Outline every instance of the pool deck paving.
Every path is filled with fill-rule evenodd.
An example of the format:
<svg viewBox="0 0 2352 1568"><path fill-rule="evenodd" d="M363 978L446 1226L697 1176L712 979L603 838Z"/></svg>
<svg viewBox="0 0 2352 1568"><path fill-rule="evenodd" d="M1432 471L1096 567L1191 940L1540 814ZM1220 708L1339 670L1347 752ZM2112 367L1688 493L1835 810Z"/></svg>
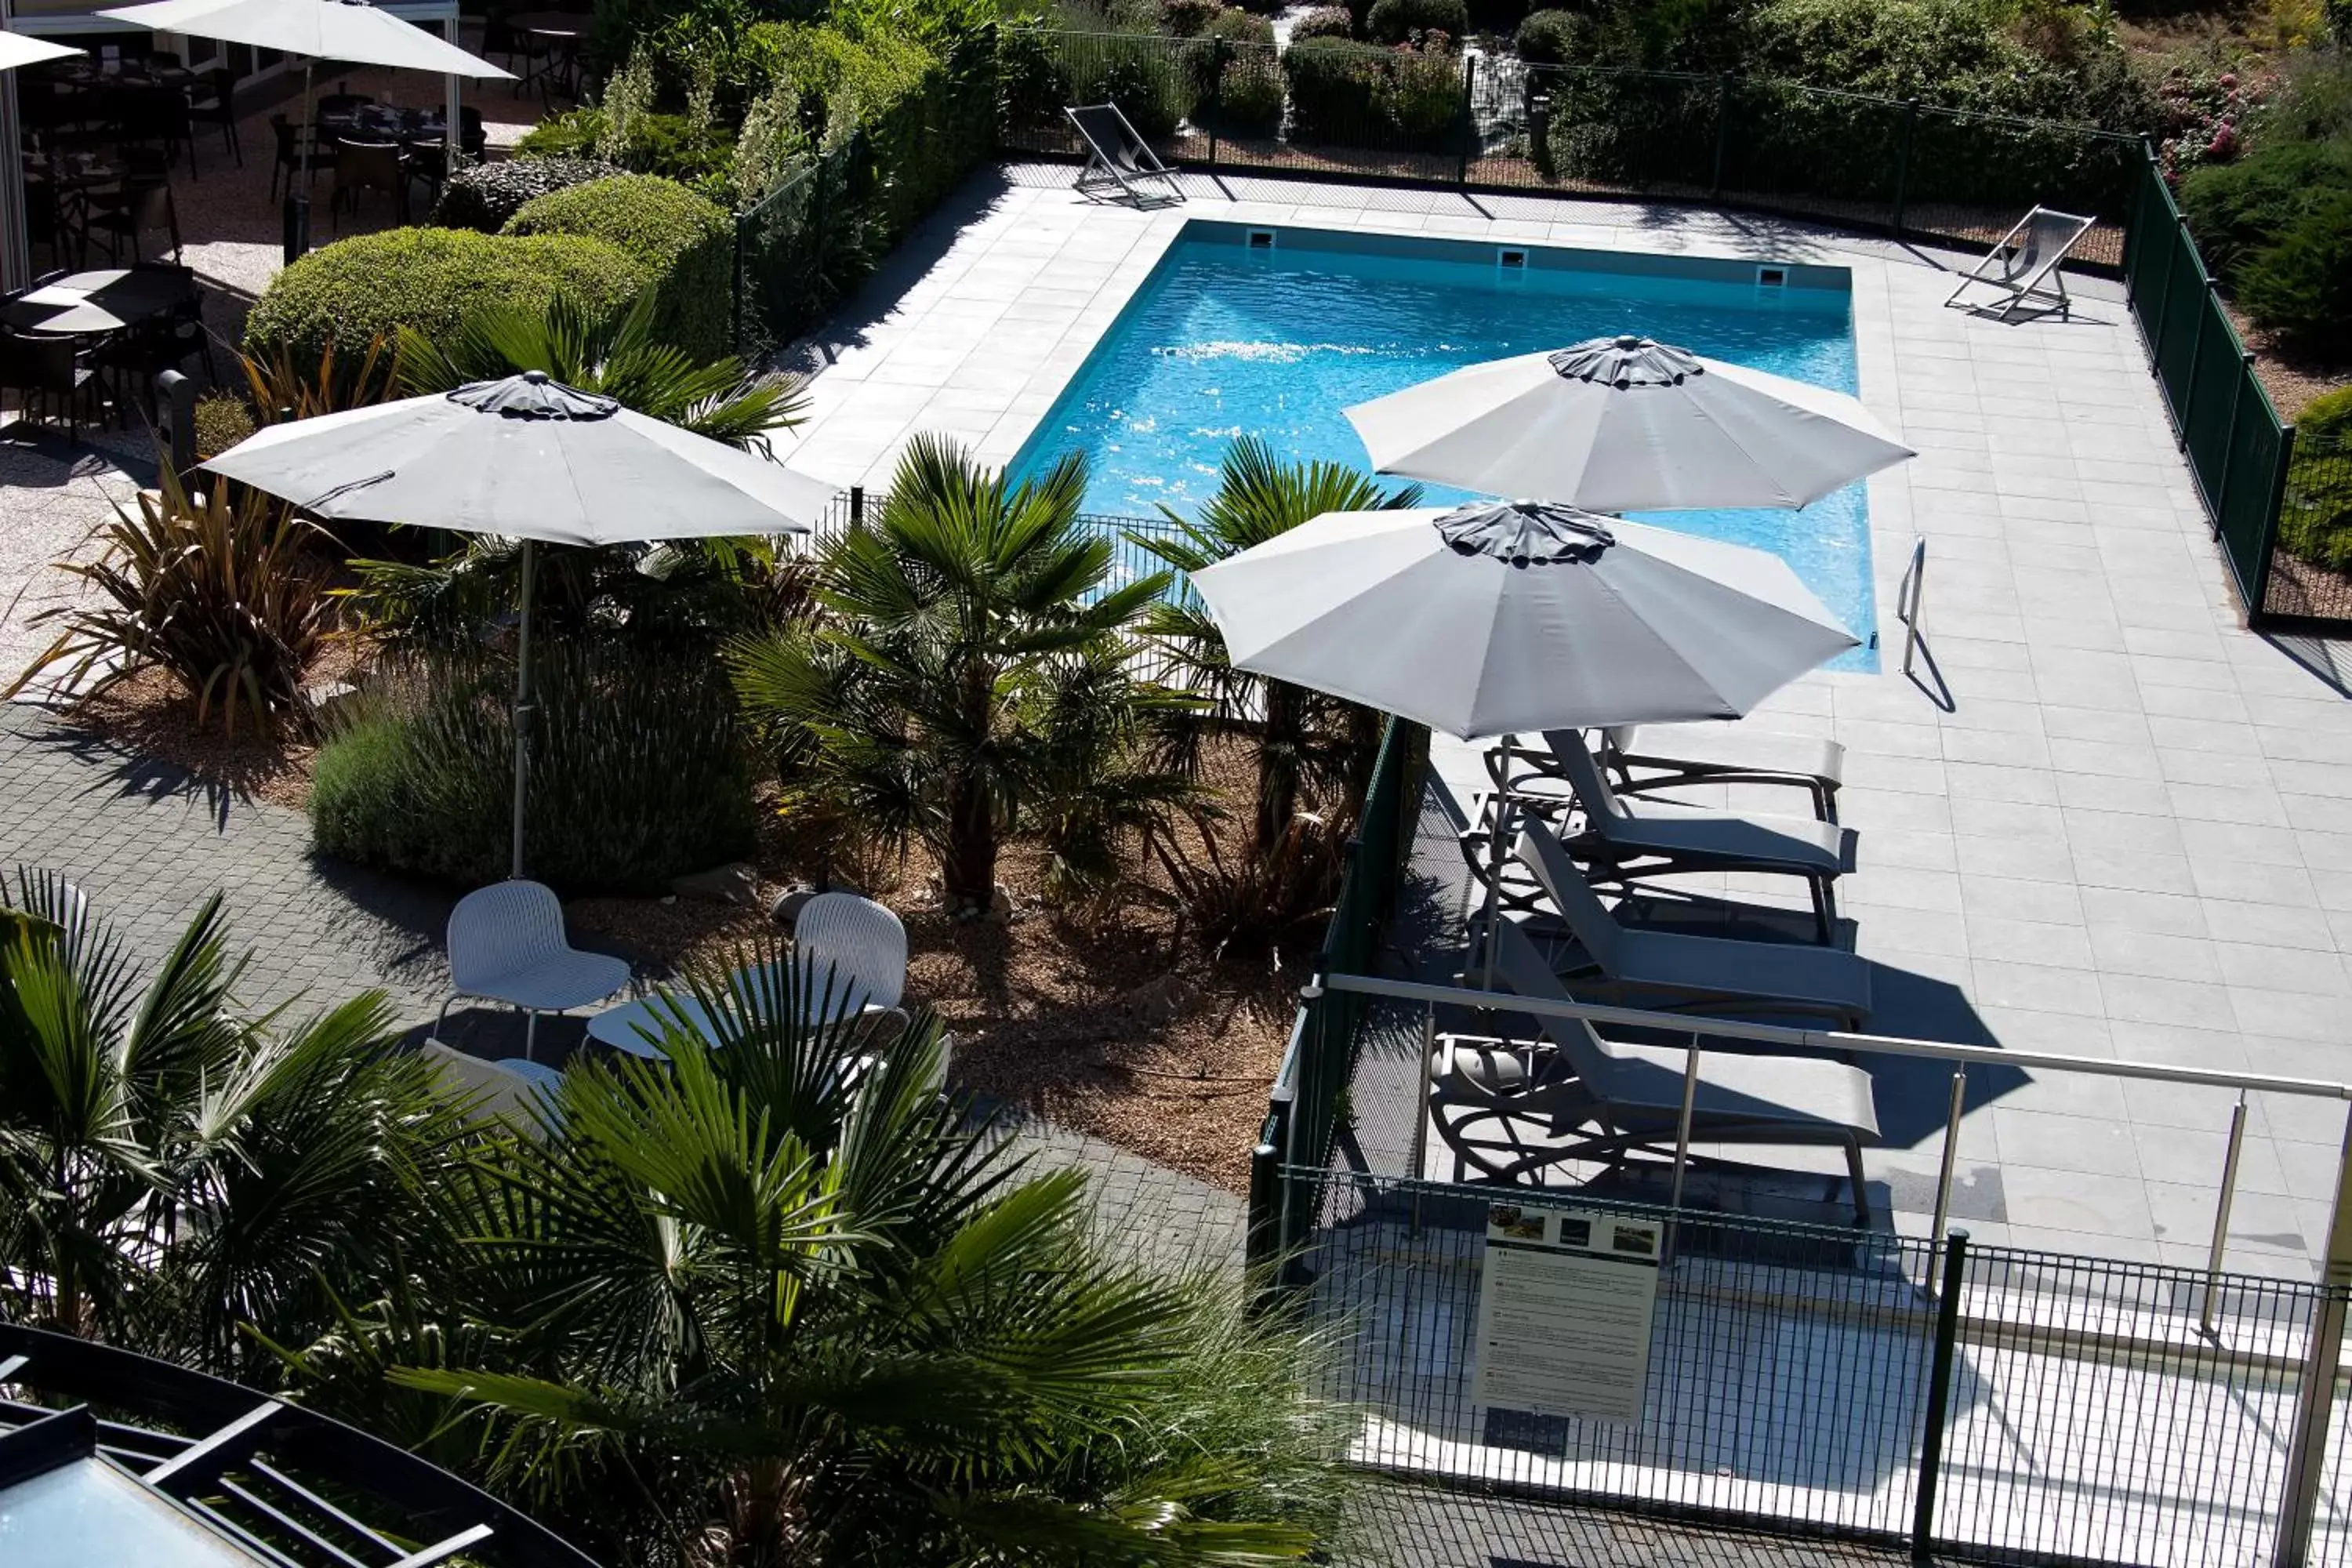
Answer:
<svg viewBox="0 0 2352 1568"><path fill-rule="evenodd" d="M961 437L990 463L1009 460L1187 221L1196 218L1839 266L1851 269L1861 398L1918 448L1918 458L1868 481L1882 669L1807 677L1751 719L1759 729L1835 737L1849 752L1840 816L1861 833L1861 868L1839 888L1856 950L1878 966L1876 1030L2040 1051L2334 1080L2351 1079L2352 704L2329 648L2249 632L2116 283L2080 280L2071 318L2002 322L1944 306L1957 257L1799 223L1662 205L1185 175L1186 204L1145 213L1077 197L1067 165L1014 165L974 180L790 362L813 372L811 418L785 455L841 485L884 486L906 439L921 430ZM1960 1143L1958 1215L1979 1240L2152 1261L2204 1264L2234 1095L2227 1090L2064 1074L1974 1074ZM2226 1262L2246 1271L2307 1277L2327 1226L2346 1123L2332 1100L2252 1095ZM1868 1166L1906 1231L1927 1226L1948 1079L1932 1064L1877 1075L1886 1142ZM1926 648L1917 680L1904 675L1895 591L1916 540L1927 542ZM1772 896L1762 884L1727 885L1741 898Z"/></svg>

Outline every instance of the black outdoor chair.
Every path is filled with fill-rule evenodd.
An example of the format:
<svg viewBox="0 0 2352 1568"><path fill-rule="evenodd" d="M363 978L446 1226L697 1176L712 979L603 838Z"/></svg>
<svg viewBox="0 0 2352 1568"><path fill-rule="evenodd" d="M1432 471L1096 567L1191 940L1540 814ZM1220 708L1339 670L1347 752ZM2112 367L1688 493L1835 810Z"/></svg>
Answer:
<svg viewBox="0 0 2352 1568"><path fill-rule="evenodd" d="M133 271L167 276L179 291L169 312L149 318L128 330L109 335L93 349L89 359L95 369L116 375L115 402L127 407L133 394L147 406L151 418L157 416L154 379L163 370L180 370L191 356L201 355L208 380L219 385L218 369L202 316L202 298L194 269L175 263L140 263Z"/></svg>
<svg viewBox="0 0 2352 1568"><path fill-rule="evenodd" d="M334 161L335 184L331 210L339 216L347 203L355 217L362 191L379 191L391 200L396 221L406 222L408 207L406 188L410 172L397 142L360 142L345 140L336 143Z"/></svg>
<svg viewBox="0 0 2352 1568"><path fill-rule="evenodd" d="M307 144L311 182L314 185L320 161L320 148L310 127L291 125L282 114L272 114L270 121L276 142L269 198L274 202L278 198L281 179L289 192L302 165L303 152Z"/></svg>
<svg viewBox="0 0 2352 1568"><path fill-rule="evenodd" d="M185 149L192 178L197 176L193 143L193 119L186 92L177 89L157 87L122 89L110 106L110 117L119 146L126 157L141 147L160 150L166 170Z"/></svg>
<svg viewBox="0 0 2352 1568"><path fill-rule="evenodd" d="M126 177L119 196L93 198L93 207L85 223L85 238L104 247L110 262L120 262L125 248L133 263L142 260L141 236L153 229L164 229L171 238L170 254L175 262L181 255L182 243L172 191L168 182Z"/></svg>
<svg viewBox="0 0 2352 1568"><path fill-rule="evenodd" d="M231 152L238 167L243 167L241 139L238 132L235 99L236 72L223 66L208 71L206 94L192 102L190 111L193 121L218 126L225 148ZM191 165L194 161L191 144Z"/></svg>
<svg viewBox="0 0 2352 1568"><path fill-rule="evenodd" d="M0 393L16 394L24 422L28 426L39 420L45 409L53 419L62 413L69 441L79 441L81 405L87 404L96 417L94 371L82 361L76 340L67 337L22 334L0 327Z"/></svg>

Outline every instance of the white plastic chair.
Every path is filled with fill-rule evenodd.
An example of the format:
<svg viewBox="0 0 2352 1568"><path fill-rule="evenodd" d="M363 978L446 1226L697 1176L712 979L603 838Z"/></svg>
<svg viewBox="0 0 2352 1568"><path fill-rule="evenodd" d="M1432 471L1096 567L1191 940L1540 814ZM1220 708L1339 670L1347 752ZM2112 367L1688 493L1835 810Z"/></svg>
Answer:
<svg viewBox="0 0 2352 1568"><path fill-rule="evenodd" d="M460 1052L435 1038L428 1038L420 1048L446 1090L470 1099L483 1113L502 1118L528 1131L536 1131L560 1094L562 1075L555 1068L523 1058L486 1059Z"/></svg>
<svg viewBox="0 0 2352 1568"><path fill-rule="evenodd" d="M450 1006L464 996L499 1002L522 1009L527 1015L525 1060L530 1058L538 1015L588 1005L621 991L630 980L629 964L619 958L573 949L567 943L562 905L551 889L535 882L517 879L469 892L452 910L446 936L454 992L443 1006L435 1033L440 1035Z"/></svg>
<svg viewBox="0 0 2352 1568"><path fill-rule="evenodd" d="M823 996L828 984L833 989L832 1003L836 1012L887 1010L897 1006L904 994L908 950L904 927L896 915L882 904L854 894L829 891L812 898L798 914L793 930L795 955L808 968L814 1000Z"/></svg>

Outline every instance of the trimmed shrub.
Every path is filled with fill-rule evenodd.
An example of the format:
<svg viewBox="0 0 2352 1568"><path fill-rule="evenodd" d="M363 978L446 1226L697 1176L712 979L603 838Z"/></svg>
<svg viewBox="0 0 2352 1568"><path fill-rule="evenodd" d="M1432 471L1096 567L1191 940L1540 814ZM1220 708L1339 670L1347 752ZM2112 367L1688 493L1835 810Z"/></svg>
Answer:
<svg viewBox="0 0 2352 1568"><path fill-rule="evenodd" d="M1375 48L1326 37L1294 44L1282 57L1290 91L1293 141L1343 146L1439 150L1450 145L1460 128L1463 70L1457 58L1444 52Z"/></svg>
<svg viewBox="0 0 2352 1568"><path fill-rule="evenodd" d="M722 190L732 159L732 134L719 126L700 124L683 115L648 112L630 115L625 121L626 140L617 160L625 172L657 174L713 192ZM592 158L599 154L608 124L604 109L582 107L541 121L517 143L517 153L524 157Z"/></svg>
<svg viewBox="0 0 2352 1568"><path fill-rule="evenodd" d="M1220 9L1202 30L1202 37L1224 39L1231 44L1274 47L1277 41L1274 24L1267 18L1234 6L1226 6Z"/></svg>
<svg viewBox="0 0 2352 1568"><path fill-rule="evenodd" d="M758 831L751 765L740 743L730 684L704 660L655 658L636 645L623 650L576 637L544 643L534 654L536 719L525 838L530 875L565 892L659 892L671 878L748 855ZM318 751L310 809L317 849L336 858L473 885L504 877L509 864L513 760L509 706L515 671L509 658L443 655L395 669L367 694Z"/></svg>
<svg viewBox="0 0 2352 1568"><path fill-rule="evenodd" d="M2352 188L2352 142L2272 143L2233 163L2208 164L2191 170L2180 184L2179 200L2200 249L2212 271L2228 284L2238 285L2252 259L2276 241L2327 191Z"/></svg>
<svg viewBox="0 0 2352 1568"><path fill-rule="evenodd" d="M1289 40L1293 46L1316 38L1349 39L1353 35L1353 26L1349 12L1345 6L1327 5L1308 11L1293 24Z"/></svg>
<svg viewBox="0 0 2352 1568"><path fill-rule="evenodd" d="M566 188L526 204L504 227L509 236L575 235L607 241L636 259L656 290L659 329L665 339L694 360L709 360L729 353L733 225L725 210L670 180L652 175L621 174Z"/></svg>
<svg viewBox="0 0 2352 1568"><path fill-rule="evenodd" d="M1374 0L1366 16L1366 34L1375 42L1393 45L1435 30L1457 40L1468 31L1469 22L1465 0Z"/></svg>
<svg viewBox="0 0 2352 1568"><path fill-rule="evenodd" d="M2294 555L2340 571L2352 567L2352 387L2325 395L2309 405L2297 416L2294 456L2289 470L2280 524L2280 543Z"/></svg>
<svg viewBox="0 0 2352 1568"><path fill-rule="evenodd" d="M750 30L749 39L771 64L772 80L793 89L801 98L803 126L824 145L886 113L894 105L920 90L940 61L919 44L889 35L856 39L833 26L766 22Z"/></svg>
<svg viewBox="0 0 2352 1568"><path fill-rule="evenodd" d="M2352 189L2338 188L2323 194L2281 234L2276 242L2259 252L2244 267L2237 298L2257 324L2277 331L2301 346L2334 357L2352 349Z"/></svg>
<svg viewBox="0 0 2352 1568"><path fill-rule="evenodd" d="M1213 18L1225 8L1221 0L1162 0L1160 10L1161 29L1168 35L1180 37L1192 37L1201 36Z"/></svg>
<svg viewBox="0 0 2352 1568"><path fill-rule="evenodd" d="M1515 37L1515 48L1520 58L1528 64L1560 66L1581 62L1589 52L1588 24L1578 13L1553 9L1532 12L1520 23Z"/></svg>
<svg viewBox="0 0 2352 1568"><path fill-rule="evenodd" d="M520 158L470 165L457 171L446 184L431 217L434 226L497 234L525 204L558 190L625 172L617 166L593 159L550 156Z"/></svg>
<svg viewBox="0 0 2352 1568"><path fill-rule="evenodd" d="M410 326L428 335L445 334L471 310L497 302L538 309L561 292L593 310L608 310L630 300L650 280L639 261L608 242L578 235L488 236L463 229L403 228L344 239L301 258L275 276L248 316L244 342L247 353L265 355L283 347L296 362L318 359L331 341L353 345Z"/></svg>
<svg viewBox="0 0 2352 1568"><path fill-rule="evenodd" d="M215 457L254 434L257 427L251 409L241 397L225 394L213 394L198 398L194 406L194 445L199 460Z"/></svg>

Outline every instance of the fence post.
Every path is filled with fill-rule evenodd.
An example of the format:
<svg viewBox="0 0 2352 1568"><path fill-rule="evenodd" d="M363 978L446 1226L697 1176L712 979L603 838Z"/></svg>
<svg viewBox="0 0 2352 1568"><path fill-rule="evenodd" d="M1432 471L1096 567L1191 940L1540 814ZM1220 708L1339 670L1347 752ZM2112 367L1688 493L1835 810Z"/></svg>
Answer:
<svg viewBox="0 0 2352 1568"><path fill-rule="evenodd" d="M2345 1333L2347 1298L2352 1296L2352 1119L2348 1117L2319 1295L2315 1302L2287 1456L2287 1476L2281 1501L2274 1568L2306 1568L2316 1513L2326 1495L2326 1462L2335 1393Z"/></svg>
<svg viewBox="0 0 2352 1568"><path fill-rule="evenodd" d="M1469 161L1478 136L1475 103L1475 81L1476 71L1476 57L1465 54L1463 62L1460 149L1457 163L1457 186L1466 190Z"/></svg>
<svg viewBox="0 0 2352 1568"><path fill-rule="evenodd" d="M2259 626L2267 601L2267 584L2274 553L2296 433L2293 425L2281 427L2279 447L2267 489L2259 544L2255 555L2255 584L2248 609L2250 623Z"/></svg>
<svg viewBox="0 0 2352 1568"><path fill-rule="evenodd" d="M1968 1233L1955 1228L1946 1237L1944 1263L1920 1453L1910 1549L1914 1564L1931 1564L1936 1504L1958 1324L1960 1291L1964 1281Z"/></svg>
<svg viewBox="0 0 2352 1568"><path fill-rule="evenodd" d="M741 354L746 352L743 331L743 311L745 247L744 236L746 214L737 214L734 220L732 241L733 264L730 305L730 343L734 353Z"/></svg>
<svg viewBox="0 0 2352 1568"><path fill-rule="evenodd" d="M2254 354L2250 351L2242 349L2240 355L2240 375L2234 379L2220 470L2214 484L2214 533L2219 538L2224 531L2223 524L2229 510L2229 488L2234 464L2234 446L2242 409L2246 384L2253 376Z"/></svg>
<svg viewBox="0 0 2352 1568"><path fill-rule="evenodd" d="M1728 71L1717 74L1717 132L1714 152L1709 195L1710 200L1719 199L1722 191L1724 168L1728 135L1730 97L1733 79Z"/></svg>
<svg viewBox="0 0 2352 1568"><path fill-rule="evenodd" d="M1892 206L1892 227L1898 239L1905 232L1908 174L1912 159L1920 105L1916 97L1905 100L1905 116L1899 148Z"/></svg>
<svg viewBox="0 0 2352 1568"><path fill-rule="evenodd" d="M1208 166L1213 174L1217 166L1219 148L1219 127L1222 117L1222 95L1223 79L1230 47L1228 41L1221 36L1213 39L1211 79L1206 120L1209 135Z"/></svg>

